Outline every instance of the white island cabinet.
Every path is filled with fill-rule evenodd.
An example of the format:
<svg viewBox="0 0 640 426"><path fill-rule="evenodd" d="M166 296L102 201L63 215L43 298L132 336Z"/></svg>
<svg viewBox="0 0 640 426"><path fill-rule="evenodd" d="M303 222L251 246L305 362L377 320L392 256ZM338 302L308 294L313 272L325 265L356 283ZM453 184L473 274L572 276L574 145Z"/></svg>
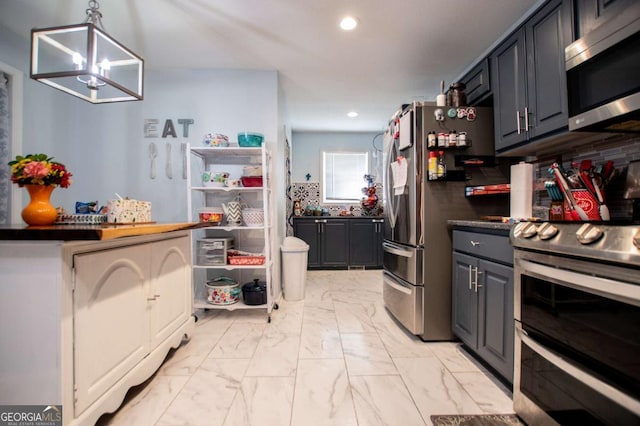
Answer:
<svg viewBox="0 0 640 426"><path fill-rule="evenodd" d="M118 409L129 388L143 382L157 370L170 350L179 346L183 338L193 332L192 299L191 245L189 231L177 231L101 241L0 241L0 268L4 272L0 288L0 342L0 405L62 405L64 425L93 425L102 414Z"/></svg>

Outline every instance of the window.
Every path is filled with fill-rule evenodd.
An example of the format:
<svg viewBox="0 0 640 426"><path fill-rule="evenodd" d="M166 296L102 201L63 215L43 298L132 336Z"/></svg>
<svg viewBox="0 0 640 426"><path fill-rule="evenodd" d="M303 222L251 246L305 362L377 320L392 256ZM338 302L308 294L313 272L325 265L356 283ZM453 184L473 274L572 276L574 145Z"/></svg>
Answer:
<svg viewBox="0 0 640 426"><path fill-rule="evenodd" d="M362 188L366 186L364 175L368 173L368 152L322 152L322 203L357 203L363 198Z"/></svg>

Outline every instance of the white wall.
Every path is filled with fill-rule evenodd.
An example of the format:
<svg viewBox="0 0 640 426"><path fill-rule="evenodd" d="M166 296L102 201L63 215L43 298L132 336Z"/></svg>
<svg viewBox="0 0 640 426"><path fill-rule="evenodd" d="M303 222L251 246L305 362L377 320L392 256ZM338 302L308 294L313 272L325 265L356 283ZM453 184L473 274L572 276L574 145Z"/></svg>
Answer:
<svg viewBox="0 0 640 426"><path fill-rule="evenodd" d="M217 70L178 70L163 72L147 70L145 76L145 101L97 105L72 97L28 78L28 65L23 58L28 55L28 44L15 39L12 50L2 50L0 60L25 72L23 154L43 152L64 163L73 174L73 184L67 189L56 189L52 197L53 203L73 212L77 201L97 201L103 205L118 194L152 202L153 220L160 222L183 221L187 219L186 204L186 183L181 176L180 143L185 142L200 146L203 134L210 132L224 133L234 139L239 131L257 131L263 133L270 149L276 148L278 139L278 84L276 71ZM176 127L178 138L144 138L144 121L147 117L160 120L160 131L166 119L171 119ZM158 171L156 180L150 179L149 144L152 140L158 145L159 151L157 161ZM168 179L165 173L166 143L171 143L173 179ZM195 122L189 129L189 136L185 138L177 122L178 118L192 118ZM20 48L25 49L25 54L20 54Z"/></svg>
<svg viewBox="0 0 640 426"><path fill-rule="evenodd" d="M381 173L375 167L377 160L381 159L382 153L374 148L374 137L377 149L382 149L382 136L375 132L298 132L294 130L291 137L292 153L292 182L305 182L307 172L311 175L310 181L320 182L321 178L321 157L322 151L369 151L370 173L376 175L376 181L382 181Z"/></svg>

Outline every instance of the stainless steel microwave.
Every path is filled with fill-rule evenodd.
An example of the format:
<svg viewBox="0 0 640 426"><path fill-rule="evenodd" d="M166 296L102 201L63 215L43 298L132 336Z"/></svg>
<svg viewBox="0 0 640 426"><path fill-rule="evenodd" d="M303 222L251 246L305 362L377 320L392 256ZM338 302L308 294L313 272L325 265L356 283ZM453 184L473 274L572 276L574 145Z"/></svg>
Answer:
<svg viewBox="0 0 640 426"><path fill-rule="evenodd" d="M628 11L613 18L566 47L565 58L568 96L569 130L605 132L640 133L640 2L635 2Z"/></svg>

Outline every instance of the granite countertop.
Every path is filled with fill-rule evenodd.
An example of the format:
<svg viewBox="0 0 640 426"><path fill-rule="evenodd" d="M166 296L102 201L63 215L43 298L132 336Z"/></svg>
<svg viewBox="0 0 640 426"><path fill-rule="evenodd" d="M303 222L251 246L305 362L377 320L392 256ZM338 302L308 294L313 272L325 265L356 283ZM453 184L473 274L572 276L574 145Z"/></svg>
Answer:
<svg viewBox="0 0 640 426"><path fill-rule="evenodd" d="M453 228L457 227L474 228L478 228L496 230L504 230L509 231L513 225L513 223L493 221L481 220L450 220L446 223Z"/></svg>
<svg viewBox="0 0 640 426"><path fill-rule="evenodd" d="M0 227L0 240L57 240L64 241L97 240L105 240L131 236L147 235L186 229L196 228L203 225L199 223L149 223L145 224L117 225L113 224L91 225L68 225L36 226L12 225Z"/></svg>

